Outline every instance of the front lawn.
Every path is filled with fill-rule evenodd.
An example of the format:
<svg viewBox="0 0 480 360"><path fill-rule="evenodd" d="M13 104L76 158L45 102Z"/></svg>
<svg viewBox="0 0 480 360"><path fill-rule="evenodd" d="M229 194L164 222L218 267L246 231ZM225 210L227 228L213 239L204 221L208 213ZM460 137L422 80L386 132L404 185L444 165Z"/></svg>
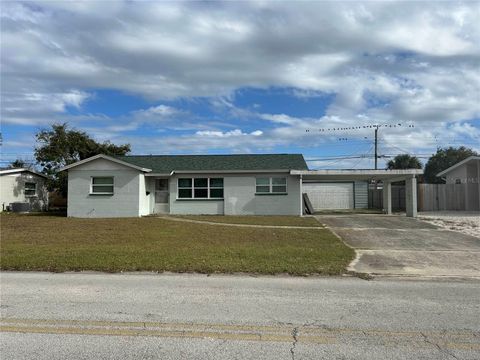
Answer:
<svg viewBox="0 0 480 360"><path fill-rule="evenodd" d="M201 221L205 221L219 223L242 224L277 226L288 226L311 227L324 227L315 218L311 217L289 216L254 216L246 215L242 216L218 215L193 215L189 216L177 216L177 217Z"/></svg>
<svg viewBox="0 0 480 360"><path fill-rule="evenodd" d="M241 272L268 274L287 273L297 275L313 274L334 275L343 273L347 264L354 258L354 251L343 244L328 229L285 229L233 227L173 221L154 217L119 219L81 219L51 216L0 214L1 230L0 264L3 270L75 271L92 270L113 272L126 271L160 271L209 273L220 272L224 273Z"/></svg>

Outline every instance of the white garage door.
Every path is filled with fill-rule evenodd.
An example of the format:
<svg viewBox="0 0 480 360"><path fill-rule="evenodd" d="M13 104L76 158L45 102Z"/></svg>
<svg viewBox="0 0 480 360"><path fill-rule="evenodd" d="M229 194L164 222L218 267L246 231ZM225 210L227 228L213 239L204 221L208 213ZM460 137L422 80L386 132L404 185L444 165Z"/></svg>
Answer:
<svg viewBox="0 0 480 360"><path fill-rule="evenodd" d="M353 183L303 183L303 192L307 194L314 209L314 210L335 209L354 209L354 194Z"/></svg>

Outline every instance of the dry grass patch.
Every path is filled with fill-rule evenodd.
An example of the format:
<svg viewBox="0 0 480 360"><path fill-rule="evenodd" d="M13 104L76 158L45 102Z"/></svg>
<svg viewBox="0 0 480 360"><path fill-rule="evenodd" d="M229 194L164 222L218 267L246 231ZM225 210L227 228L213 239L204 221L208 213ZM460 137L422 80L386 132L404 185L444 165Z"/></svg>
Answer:
<svg viewBox="0 0 480 360"><path fill-rule="evenodd" d="M118 219L82 219L53 216L40 216L1 214L1 269L8 270L71 271L90 270L113 272L126 271L161 271L209 273L220 272L224 273L243 272L266 274L288 273L295 275L315 274L332 275L342 274L355 253L326 229L291 229L243 228L203 224L176 222L154 217Z"/></svg>

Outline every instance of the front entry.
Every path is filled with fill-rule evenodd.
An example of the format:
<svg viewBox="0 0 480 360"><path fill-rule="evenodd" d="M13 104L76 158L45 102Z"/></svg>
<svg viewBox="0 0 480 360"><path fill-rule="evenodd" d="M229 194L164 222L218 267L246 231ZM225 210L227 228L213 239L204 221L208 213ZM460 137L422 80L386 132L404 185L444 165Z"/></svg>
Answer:
<svg viewBox="0 0 480 360"><path fill-rule="evenodd" d="M158 213L163 214L169 213L169 184L168 186L169 180L165 179L157 178L159 179L155 179L155 193L154 213Z"/></svg>

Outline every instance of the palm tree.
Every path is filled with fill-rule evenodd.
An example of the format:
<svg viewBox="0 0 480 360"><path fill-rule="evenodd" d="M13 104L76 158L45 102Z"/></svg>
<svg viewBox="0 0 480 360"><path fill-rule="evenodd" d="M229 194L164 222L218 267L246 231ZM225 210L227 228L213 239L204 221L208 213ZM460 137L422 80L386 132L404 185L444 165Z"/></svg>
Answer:
<svg viewBox="0 0 480 360"><path fill-rule="evenodd" d="M417 157L406 154L401 154L396 156L393 160L390 160L387 164L387 169L391 170L394 169L420 169L422 168L422 164L418 158Z"/></svg>

